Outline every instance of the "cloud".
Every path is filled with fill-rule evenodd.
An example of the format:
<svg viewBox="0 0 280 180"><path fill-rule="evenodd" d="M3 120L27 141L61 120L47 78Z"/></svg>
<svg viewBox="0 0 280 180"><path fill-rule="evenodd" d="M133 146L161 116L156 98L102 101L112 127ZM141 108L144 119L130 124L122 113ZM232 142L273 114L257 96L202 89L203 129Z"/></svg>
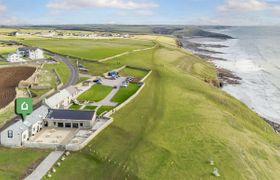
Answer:
<svg viewBox="0 0 280 180"><path fill-rule="evenodd" d="M6 6L0 3L0 12L1 14L5 12L6 10Z"/></svg>
<svg viewBox="0 0 280 180"><path fill-rule="evenodd" d="M150 9L157 8L158 6L159 5L153 2L141 1L141 2L134 0L51 0L47 5L48 8L55 9L62 9L66 10L71 9L76 9L92 7L98 7L122 9L132 10L135 9Z"/></svg>
<svg viewBox="0 0 280 180"><path fill-rule="evenodd" d="M265 10L267 8L268 4L266 2L259 0L226 0L224 4L218 7L218 10L221 11L234 11L232 10L241 11L254 11Z"/></svg>
<svg viewBox="0 0 280 180"><path fill-rule="evenodd" d="M224 4L223 4L217 8L219 10L217 11L223 12L236 11L243 12L262 11L270 10L275 11L280 11L280 5L274 2L270 2L262 0L225 0Z"/></svg>

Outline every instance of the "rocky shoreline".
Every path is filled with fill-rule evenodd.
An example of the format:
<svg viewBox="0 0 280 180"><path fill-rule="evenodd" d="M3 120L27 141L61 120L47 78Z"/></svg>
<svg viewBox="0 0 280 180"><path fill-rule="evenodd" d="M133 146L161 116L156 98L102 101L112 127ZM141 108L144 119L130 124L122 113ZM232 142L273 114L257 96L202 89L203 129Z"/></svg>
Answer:
<svg viewBox="0 0 280 180"><path fill-rule="evenodd" d="M228 46L213 44L207 44L195 43L185 39L181 39L181 41L183 45L184 48L189 50L193 52L196 55L202 58L207 60L215 66L218 74L218 77L221 83L220 82L220 87L222 87L227 84L240 84L240 82L242 79L236 75L232 71L222 68L216 66L213 62L213 60L223 61L227 61L226 59L215 57L210 55L221 54L223 53L221 52L209 50L206 48L212 47L217 48L221 48L228 47Z"/></svg>

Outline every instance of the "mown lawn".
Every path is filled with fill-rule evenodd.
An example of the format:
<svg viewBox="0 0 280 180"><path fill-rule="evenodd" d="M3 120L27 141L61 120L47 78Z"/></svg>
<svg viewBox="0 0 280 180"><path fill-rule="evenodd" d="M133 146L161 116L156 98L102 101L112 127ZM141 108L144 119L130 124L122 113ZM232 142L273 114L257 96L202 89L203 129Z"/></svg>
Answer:
<svg viewBox="0 0 280 180"><path fill-rule="evenodd" d="M44 158L48 155L49 151L48 150L28 149L12 149L0 147L0 170L1 168L0 175L0 179L7 180L21 179L24 177L25 173L28 169L28 167L30 167L39 160Z"/></svg>
<svg viewBox="0 0 280 180"><path fill-rule="evenodd" d="M97 59L97 60L112 56L137 49L141 49L154 46L154 42L147 40L139 40L117 39L102 40L82 39L56 39L34 40L27 40L29 39L23 41L23 43L34 46L43 48L62 54L77 57L89 59Z"/></svg>
<svg viewBox="0 0 280 180"><path fill-rule="evenodd" d="M74 110L79 110L82 106L77 104L73 104L68 108Z"/></svg>
<svg viewBox="0 0 280 180"><path fill-rule="evenodd" d="M86 106L82 109L87 110L94 110L98 107L94 106Z"/></svg>
<svg viewBox="0 0 280 180"><path fill-rule="evenodd" d="M127 67L121 71L120 74L120 75L125 76L132 76L137 78L140 79L144 78L148 73L148 71L137 69Z"/></svg>
<svg viewBox="0 0 280 180"><path fill-rule="evenodd" d="M137 91L140 87L140 85L133 83L129 83L128 87L124 88L126 87L121 87L119 90L112 99L111 101L116 102L119 104L120 104L125 101Z"/></svg>
<svg viewBox="0 0 280 180"><path fill-rule="evenodd" d="M101 115L102 113L106 111L107 112L113 109L115 107L111 106L101 106L97 111L97 115Z"/></svg>
<svg viewBox="0 0 280 180"><path fill-rule="evenodd" d="M146 81L144 89L132 102L113 115L114 122L91 142L87 147L80 152L73 153L63 162L61 166L53 176L53 179L103 179L213 179L213 168L217 166L222 179L279 179L280 171L274 170L280 168L280 151L278 147L280 143L280 137L260 118L246 106L217 88L204 82L205 79L216 80L215 69L205 61L177 49L162 46L154 50L138 53L122 58L117 58L107 64L113 64L119 61L120 65L125 64L149 68L154 71ZM214 167L209 164L209 159L214 160Z"/></svg>
<svg viewBox="0 0 280 180"><path fill-rule="evenodd" d="M88 90L82 94L77 98L80 101L88 101L97 102L102 100L111 92L113 88L111 87L98 84L93 85L89 90Z"/></svg>

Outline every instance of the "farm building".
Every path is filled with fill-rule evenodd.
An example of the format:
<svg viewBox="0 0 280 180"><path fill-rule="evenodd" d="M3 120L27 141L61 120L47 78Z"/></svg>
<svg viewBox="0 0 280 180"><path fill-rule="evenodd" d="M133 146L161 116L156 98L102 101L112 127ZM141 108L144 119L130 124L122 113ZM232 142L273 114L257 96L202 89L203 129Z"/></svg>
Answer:
<svg viewBox="0 0 280 180"><path fill-rule="evenodd" d="M71 104L71 102L78 93L78 89L72 86L69 87L59 92L53 96L47 99L45 99L44 103L48 106L53 109L63 109L67 107Z"/></svg>
<svg viewBox="0 0 280 180"><path fill-rule="evenodd" d="M1 144L5 146L12 146L12 147L16 146L20 146L25 142L32 136L33 136L38 132L40 131L43 126L43 120L46 116L48 112L48 107L44 106L39 107L39 108L32 112L32 114L28 116L27 117L25 121L20 120L11 125L2 131L0 135L1 135Z"/></svg>
<svg viewBox="0 0 280 180"><path fill-rule="evenodd" d="M48 115L47 116L45 120L45 126L49 127L58 128L92 128L95 121L96 116L96 112L94 111L71 110L53 109L49 109Z"/></svg>

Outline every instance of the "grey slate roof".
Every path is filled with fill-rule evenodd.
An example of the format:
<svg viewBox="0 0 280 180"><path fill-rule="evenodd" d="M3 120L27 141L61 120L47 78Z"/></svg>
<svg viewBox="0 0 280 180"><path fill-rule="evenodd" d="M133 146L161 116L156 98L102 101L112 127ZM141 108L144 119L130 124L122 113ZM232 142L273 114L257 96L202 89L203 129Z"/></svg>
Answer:
<svg viewBox="0 0 280 180"><path fill-rule="evenodd" d="M24 123L25 125L29 127L30 126L31 126L37 122L44 119L47 116L48 112L48 107L44 105L41 106L32 112L32 114L28 115L25 120Z"/></svg>
<svg viewBox="0 0 280 180"><path fill-rule="evenodd" d="M48 112L47 118L51 120L90 120L88 121L92 120L95 114L95 111L89 111L75 110L71 110L53 109L49 109L49 114Z"/></svg>

